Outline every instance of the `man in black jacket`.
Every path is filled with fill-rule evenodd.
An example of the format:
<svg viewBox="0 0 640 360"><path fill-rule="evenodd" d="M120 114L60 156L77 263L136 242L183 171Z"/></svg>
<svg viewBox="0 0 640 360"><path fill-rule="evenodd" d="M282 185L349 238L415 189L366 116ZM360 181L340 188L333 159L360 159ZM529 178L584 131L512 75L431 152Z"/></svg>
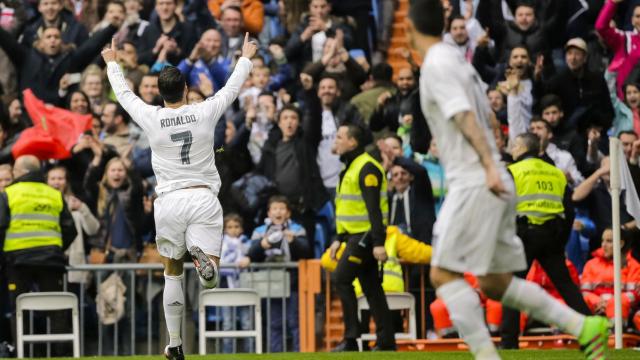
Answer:
<svg viewBox="0 0 640 360"><path fill-rule="evenodd" d="M114 19L111 25L95 34L76 49L62 41L62 32L55 26L46 26L35 43L33 47L19 44L9 33L0 28L0 46L6 53L18 71L19 83L20 90L31 88L35 95L46 103L56 104L59 100L58 91L60 79L67 73L80 72L98 56L103 46L109 42L122 23L123 19Z"/></svg>
<svg viewBox="0 0 640 360"><path fill-rule="evenodd" d="M38 3L38 12L42 15L26 27L20 39L20 43L30 48L45 28L52 26L57 27L61 31L63 43L74 44L79 47L89 38L87 30L83 25L76 21L72 13L64 8L62 0L40 0Z"/></svg>
<svg viewBox="0 0 640 360"><path fill-rule="evenodd" d="M285 105L277 117L277 126L270 132L269 137L263 147L261 160L256 170L275 182L279 193L287 197L292 211L292 218L298 221L304 226L309 244L309 249L312 253L314 248L315 230L315 210L323 206L330 199L322 183L316 160L314 149L310 147L306 136L299 127L300 113L298 109L291 105Z"/></svg>
<svg viewBox="0 0 640 360"><path fill-rule="evenodd" d="M46 185L44 177L40 170L39 160L30 154L18 158L13 169L14 181L0 196L0 248L4 257L13 312L15 312L15 302L18 295L32 291L62 291L66 261L64 252L70 245L77 235L74 221L60 192ZM53 332L65 329L64 316L52 322ZM15 314L12 318L12 330L16 327ZM61 313L57 312L52 317L57 317Z"/></svg>
<svg viewBox="0 0 640 360"><path fill-rule="evenodd" d="M191 52L199 37L190 23L180 21L175 13L177 4L176 0L156 0L155 9L158 15L157 20L151 22L145 29L139 41L139 62L151 66L155 61L160 51L166 48L168 57L167 59L170 63L177 64Z"/></svg>

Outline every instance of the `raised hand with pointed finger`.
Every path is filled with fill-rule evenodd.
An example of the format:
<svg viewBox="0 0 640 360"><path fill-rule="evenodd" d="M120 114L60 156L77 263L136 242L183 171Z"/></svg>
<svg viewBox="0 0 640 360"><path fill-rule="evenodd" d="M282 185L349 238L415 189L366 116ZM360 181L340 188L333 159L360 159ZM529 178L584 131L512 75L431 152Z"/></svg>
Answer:
<svg viewBox="0 0 640 360"><path fill-rule="evenodd" d="M115 38L112 38L112 41L110 47L106 47L106 48L102 50L101 54L106 64L107 63L111 61L116 61L117 54L116 47L116 42Z"/></svg>
<svg viewBox="0 0 640 360"><path fill-rule="evenodd" d="M251 59L256 54L257 50L257 45L254 41L250 41L249 38L249 34L250 33L246 32L244 42L242 48L242 57L245 57Z"/></svg>

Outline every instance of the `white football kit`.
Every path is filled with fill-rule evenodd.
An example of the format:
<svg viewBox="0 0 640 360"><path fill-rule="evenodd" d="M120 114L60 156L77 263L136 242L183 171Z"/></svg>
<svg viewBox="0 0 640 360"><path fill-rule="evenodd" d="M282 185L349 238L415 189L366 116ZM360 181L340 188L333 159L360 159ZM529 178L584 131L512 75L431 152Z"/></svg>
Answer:
<svg viewBox="0 0 640 360"><path fill-rule="evenodd" d="M155 201L156 240L159 252L163 256L180 260L192 245L200 247L204 253L219 257L221 252L223 219L222 209L217 198L221 183L215 164L214 141L214 129L219 119L237 97L241 87L251 71L252 64L249 59L241 56L225 86L212 97L199 104L185 105L176 109L148 105L134 94L128 87L119 65L115 62L108 62L107 67L109 80L118 101L129 114L134 122L139 125L148 137L152 153L152 165L157 181L156 191L159 197Z"/></svg>
<svg viewBox="0 0 640 360"><path fill-rule="evenodd" d="M490 108L485 91L486 87L475 70L452 45L441 42L431 47L422 64L420 80L421 107L437 144L449 189L435 226L433 235L434 255L432 259L432 265L454 272L471 272L477 275L485 275L489 273L507 273L526 269L526 260L522 243L516 235L515 188L512 179L501 162L489 121ZM495 161L503 175L502 180L510 194L499 198L486 187L486 176L478 155L453 120L454 115L466 111L472 111L485 134Z"/></svg>

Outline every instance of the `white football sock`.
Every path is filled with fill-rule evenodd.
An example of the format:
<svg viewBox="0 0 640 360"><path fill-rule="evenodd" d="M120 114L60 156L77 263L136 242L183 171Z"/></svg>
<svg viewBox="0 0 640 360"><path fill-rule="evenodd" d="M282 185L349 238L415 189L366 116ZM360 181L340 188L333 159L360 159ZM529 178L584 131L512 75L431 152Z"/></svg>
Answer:
<svg viewBox="0 0 640 360"><path fill-rule="evenodd" d="M483 317L483 313L478 295L466 281L462 279L458 279L447 283L439 287L436 292L439 298L443 300L447 308L453 323L456 327L460 335L467 344L476 359L483 359L492 360L500 358L492 341Z"/></svg>
<svg viewBox="0 0 640 360"><path fill-rule="evenodd" d="M525 312L530 316L547 324L555 325L563 331L577 337L579 336L582 329L585 317L569 307L550 296L546 291L536 284L514 277L513 277L501 300L502 304Z"/></svg>
<svg viewBox="0 0 640 360"><path fill-rule="evenodd" d="M170 339L169 347L175 347L182 344L181 337L181 328L184 306L184 294L182 286L182 282L184 274L177 276L173 276L165 274L165 282L163 296L163 303L167 327Z"/></svg>

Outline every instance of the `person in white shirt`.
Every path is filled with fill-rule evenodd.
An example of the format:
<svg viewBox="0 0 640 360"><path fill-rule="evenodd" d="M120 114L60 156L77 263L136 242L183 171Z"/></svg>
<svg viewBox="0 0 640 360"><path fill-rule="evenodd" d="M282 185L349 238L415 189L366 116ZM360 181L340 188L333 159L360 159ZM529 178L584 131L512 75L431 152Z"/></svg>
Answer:
<svg viewBox="0 0 640 360"><path fill-rule="evenodd" d="M551 141L553 134L550 124L545 120L538 118L532 118L530 125L530 131L538 136L541 141L541 149L554 163L554 165L565 173L567 180L571 187L575 187L581 184L585 179L577 167L575 160L570 152L561 149Z"/></svg>
<svg viewBox="0 0 640 360"><path fill-rule="evenodd" d="M152 154L152 166L157 179L156 193L160 196L155 201L156 242L164 263L165 283L163 297L164 309L170 341L165 350L165 358L172 360L183 360L181 325L185 301L182 286L184 253L189 250L203 287L212 288L217 285L219 260L222 243L223 213L217 195L220 188L220 178L214 162L214 128L222 115L237 97L252 68L251 58L257 52L257 45L250 41L246 33L241 56L225 87L204 102L188 105L186 101L187 88L185 79L178 69L172 66L165 67L159 74L158 85L165 107L147 105L128 88L122 72L116 61L115 40L110 48L103 50L102 55L107 66L109 81L118 101L148 136Z"/></svg>
<svg viewBox="0 0 640 360"><path fill-rule="evenodd" d="M528 313L532 318L558 326L563 331L576 336L589 358L603 358L608 336L608 320L600 317L586 317L555 300L538 285L513 277L512 273L527 268L523 244L516 234L515 211L516 200L513 180L503 165L492 134L493 114L486 96L486 87L475 70L454 46L443 42L444 14L441 0L413 0L409 11L408 32L411 44L423 58L420 82L420 98L422 108L432 133L438 144L449 190L435 225L433 239L434 252L430 276L438 295L446 305L452 320L476 359L500 359L486 327L477 293L463 278L463 272L470 272L477 276L481 290L488 297L505 305Z"/></svg>

